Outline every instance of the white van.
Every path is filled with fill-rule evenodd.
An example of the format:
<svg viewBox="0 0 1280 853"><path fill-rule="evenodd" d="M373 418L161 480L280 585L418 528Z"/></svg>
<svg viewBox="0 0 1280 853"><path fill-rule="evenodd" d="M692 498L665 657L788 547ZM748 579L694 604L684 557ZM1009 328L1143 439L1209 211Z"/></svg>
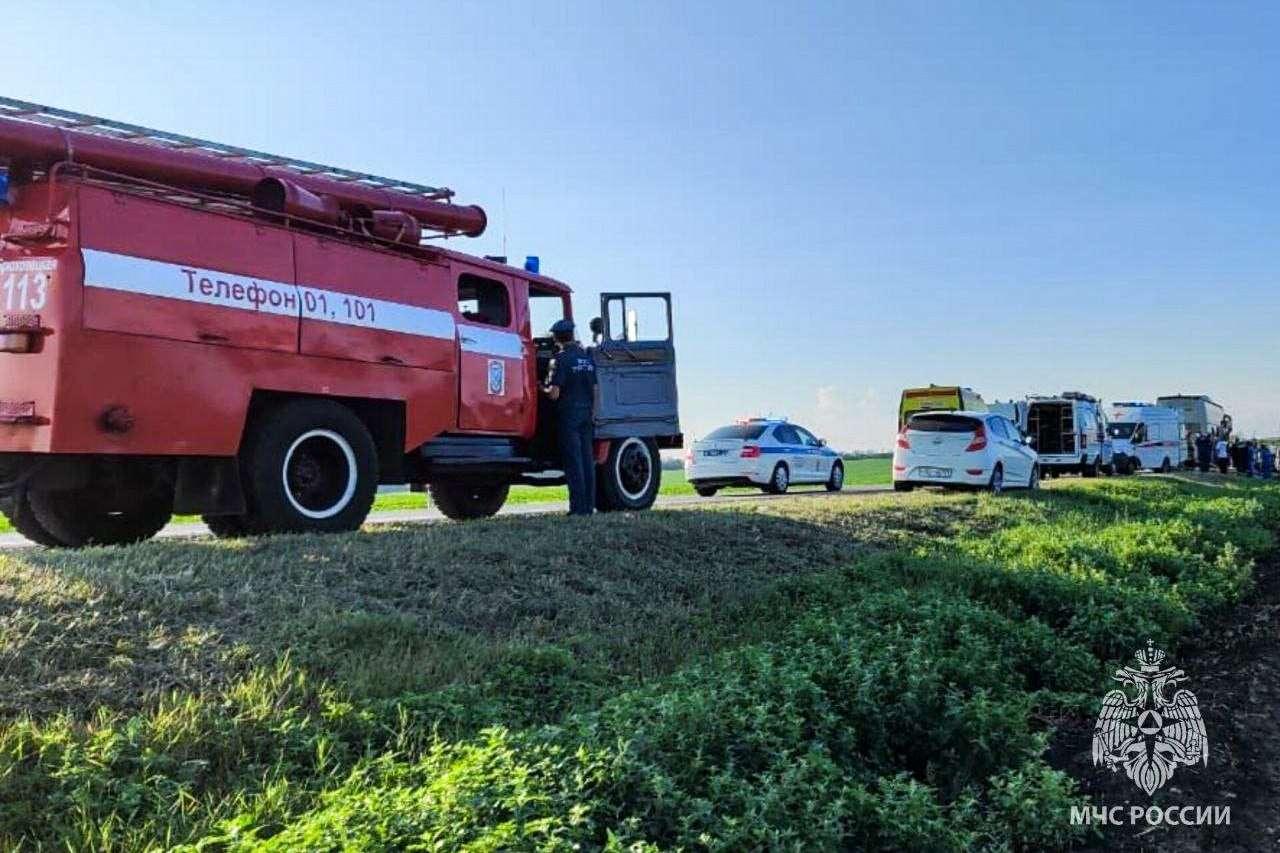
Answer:
<svg viewBox="0 0 1280 853"><path fill-rule="evenodd" d="M988 411L1002 415L1022 429L1025 422L1025 410L1027 404L1025 400L1012 400L1006 401L996 401L987 405Z"/></svg>
<svg viewBox="0 0 1280 853"><path fill-rule="evenodd" d="M1183 420L1183 440L1188 460L1194 459L1195 453L1194 440L1195 436L1207 433L1214 437L1230 440L1233 426L1232 417L1218 404L1206 395L1188 395L1181 394L1161 396L1156 399L1156 405L1173 409L1181 413Z"/></svg>
<svg viewBox="0 0 1280 853"><path fill-rule="evenodd" d="M1106 418L1100 402L1092 396L1079 392L1064 392L1057 397L1031 396L1026 399L1021 426L1037 452L1042 472L1055 476L1069 472L1078 472L1087 478L1103 472L1111 473L1113 464L1111 440L1106 433Z"/></svg>
<svg viewBox="0 0 1280 853"><path fill-rule="evenodd" d="M1107 432L1112 441L1116 470L1123 475L1145 469L1166 472L1183 466L1187 459L1187 450L1184 438L1185 422L1182 412L1172 408L1141 402L1117 402L1112 405Z"/></svg>

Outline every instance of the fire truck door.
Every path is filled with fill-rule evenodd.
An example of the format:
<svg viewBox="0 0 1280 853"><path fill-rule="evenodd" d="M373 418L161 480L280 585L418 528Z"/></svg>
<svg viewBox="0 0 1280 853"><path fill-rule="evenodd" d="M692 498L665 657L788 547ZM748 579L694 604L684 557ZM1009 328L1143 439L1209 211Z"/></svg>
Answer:
<svg viewBox="0 0 1280 853"><path fill-rule="evenodd" d="M667 435L679 433L675 357L672 330L672 318L669 293L602 293L603 338L593 351L597 368L598 396L596 412L596 437Z"/></svg>
<svg viewBox="0 0 1280 853"><path fill-rule="evenodd" d="M458 299L459 401L458 425L461 430L503 433L519 433L522 426L526 407L525 354L522 338L516 330L516 313L513 309L512 281L503 276L496 276L486 271L483 275L463 271L457 278Z"/></svg>

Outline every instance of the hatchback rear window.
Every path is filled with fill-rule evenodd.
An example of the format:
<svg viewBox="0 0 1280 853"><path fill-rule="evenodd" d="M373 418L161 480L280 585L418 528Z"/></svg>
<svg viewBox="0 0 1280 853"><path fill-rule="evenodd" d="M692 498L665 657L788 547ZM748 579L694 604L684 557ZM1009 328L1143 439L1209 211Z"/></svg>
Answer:
<svg viewBox="0 0 1280 853"><path fill-rule="evenodd" d="M921 414L911 418L908 424L908 429L919 432L960 433L975 431L978 421L972 418L945 414Z"/></svg>
<svg viewBox="0 0 1280 853"><path fill-rule="evenodd" d="M714 440L734 439L739 440L754 440L760 438L767 426L763 424L757 425L735 425L722 427L711 432L705 439Z"/></svg>

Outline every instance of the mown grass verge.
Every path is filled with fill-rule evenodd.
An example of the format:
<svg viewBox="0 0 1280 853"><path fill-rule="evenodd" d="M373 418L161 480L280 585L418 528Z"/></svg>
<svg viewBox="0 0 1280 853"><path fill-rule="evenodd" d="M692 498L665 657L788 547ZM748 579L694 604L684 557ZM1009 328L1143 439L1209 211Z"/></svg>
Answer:
<svg viewBox="0 0 1280 853"><path fill-rule="evenodd" d="M1094 705L1113 667L1149 638L1170 646L1198 620L1236 602L1248 587L1252 561L1272 548L1280 489L1142 480L1064 484L1035 499L970 497L844 498L579 520L513 518L472 525L393 529L328 540L290 537L243 543L169 543L68 554L34 552L0 558L0 594L5 598L0 646L0 847L291 849L711 848L1036 849L1067 844L1074 783L1042 758L1050 720L1064 710Z"/></svg>

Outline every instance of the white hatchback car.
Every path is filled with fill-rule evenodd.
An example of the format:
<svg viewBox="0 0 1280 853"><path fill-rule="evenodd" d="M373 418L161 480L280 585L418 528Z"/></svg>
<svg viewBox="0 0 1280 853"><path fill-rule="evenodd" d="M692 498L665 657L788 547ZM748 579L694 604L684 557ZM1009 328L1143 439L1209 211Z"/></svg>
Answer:
<svg viewBox="0 0 1280 853"><path fill-rule="evenodd" d="M782 494L793 484L824 484L829 491L841 491L844 473L842 458L823 441L799 426L779 420L752 419L715 430L702 439L694 442L685 456L686 479L700 496L711 496L725 486L756 486L769 493Z"/></svg>
<svg viewBox="0 0 1280 853"><path fill-rule="evenodd" d="M898 434L893 460L893 477L895 491L909 491L916 486L939 486L957 488L985 488L997 493L1012 487L1038 488L1040 477L1038 458L1017 426L1001 414L977 412L931 412L913 415Z"/></svg>

